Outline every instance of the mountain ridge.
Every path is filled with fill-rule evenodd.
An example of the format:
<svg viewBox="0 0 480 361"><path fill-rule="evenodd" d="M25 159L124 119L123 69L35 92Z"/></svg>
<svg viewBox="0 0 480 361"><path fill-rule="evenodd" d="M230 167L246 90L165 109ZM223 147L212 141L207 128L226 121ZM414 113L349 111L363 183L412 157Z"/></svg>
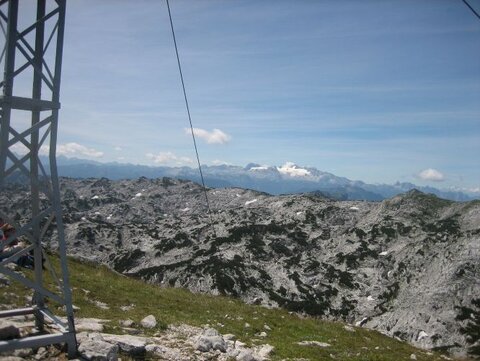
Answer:
<svg viewBox="0 0 480 361"><path fill-rule="evenodd" d="M387 184L370 184L357 180L352 180L319 170L313 167L301 167L293 163L288 162L281 167L273 166L263 166L256 163L249 163L245 167L230 165L203 165L202 168L205 181L207 186L216 188L227 187L238 187L266 192L273 195L319 191L342 200L364 200L379 201L413 189L418 189L426 193L432 193L440 197L457 201L467 201L480 198L480 194L463 192L456 190L443 190L428 186L420 186L407 182L397 182L391 185ZM144 176L151 179L162 177L169 177L187 179L198 183L201 181L198 169L184 166L180 167L174 167L160 166L156 167L143 165L119 163L102 163L94 161L84 161L74 158L58 157L58 171L60 176L76 178L108 178L112 180L129 179L135 179Z"/></svg>

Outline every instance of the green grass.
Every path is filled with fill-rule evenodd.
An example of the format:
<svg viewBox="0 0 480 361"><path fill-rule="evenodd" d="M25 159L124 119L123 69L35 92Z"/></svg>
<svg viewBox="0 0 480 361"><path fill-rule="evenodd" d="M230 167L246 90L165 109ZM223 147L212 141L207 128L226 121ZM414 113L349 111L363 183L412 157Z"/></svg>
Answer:
<svg viewBox="0 0 480 361"><path fill-rule="evenodd" d="M337 360L387 361L410 360L410 356L413 352L419 360L443 360L438 353L431 354L373 331L356 327L354 332L345 331L343 323L322 321L317 319L292 314L280 309L269 309L259 306L247 305L238 300L225 297L194 294L184 289L162 288L120 275L103 266L84 263L69 259L70 279L73 290L73 303L81 309L75 312L75 317L93 317L111 320L107 325L107 332L122 333L119 322L128 318L139 324L141 319L150 314L154 315L159 323L156 329L145 331L148 335L163 331L167 325L186 324L202 327L208 324L224 334L229 333L235 334L239 340L251 345L268 343L276 348L271 360L302 358L312 360L332 360L331 354ZM13 282L8 286L4 286L0 295L0 304L11 304L24 307L29 292ZM299 346L297 341L312 340L330 343L332 347L322 348L311 346ZM92 299L106 303L111 308L103 310L93 304ZM255 333L266 331L268 336L262 339L255 337ZM125 312L119 307L134 304L134 308ZM264 328L265 323L273 330L267 332ZM50 309L56 309L55 305L50 304ZM31 271L23 272L31 277ZM249 328L245 328L245 323L251 324Z"/></svg>

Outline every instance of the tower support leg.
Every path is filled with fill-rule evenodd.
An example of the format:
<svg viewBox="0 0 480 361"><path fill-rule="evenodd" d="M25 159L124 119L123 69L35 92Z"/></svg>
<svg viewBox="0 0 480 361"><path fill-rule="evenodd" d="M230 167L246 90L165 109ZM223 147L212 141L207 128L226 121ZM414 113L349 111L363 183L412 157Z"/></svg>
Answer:
<svg viewBox="0 0 480 361"><path fill-rule="evenodd" d="M0 207L0 217L15 227L17 233L6 240L7 245L18 238L27 243L24 248L0 262L0 272L33 290L32 308L11 310L0 312L0 317L9 317L13 314L31 313L35 316L36 326L41 332L45 330L45 319L49 318L61 333L45 334L0 342L0 352L27 347L36 347L60 343L67 344L69 358L75 358L77 351L76 338L64 232L56 158L56 149L60 100L60 87L65 21L66 0L38 0L34 2L37 7L34 19L18 18L29 14L19 14L19 0L0 0L0 26L5 37L5 48L0 50L0 66L4 69L0 87L2 91L0 97L0 191L12 175L27 178L30 189L30 208L28 217L13 220L6 207ZM50 270L57 283L56 292L50 291L45 284L44 271L44 260L48 255L45 249L55 235L57 239L60 270ZM24 256L27 250L32 253L34 261L34 275L32 281L13 271L5 265ZM46 306L46 299L50 299L64 307L67 317L66 325L53 315ZM31 94L27 97L17 95L15 81L21 77L21 85L31 84ZM48 164L42 164L40 154L48 154ZM28 24L24 29L19 29L19 23ZM31 123L25 127L25 114Z"/></svg>

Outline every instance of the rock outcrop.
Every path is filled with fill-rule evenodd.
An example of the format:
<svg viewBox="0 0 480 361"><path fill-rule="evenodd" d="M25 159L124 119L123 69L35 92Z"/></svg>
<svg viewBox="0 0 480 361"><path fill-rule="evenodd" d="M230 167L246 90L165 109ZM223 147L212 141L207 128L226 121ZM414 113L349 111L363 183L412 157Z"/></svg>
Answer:
<svg viewBox="0 0 480 361"><path fill-rule="evenodd" d="M267 344L259 345L252 348L246 347L244 343L235 340L235 335L221 335L217 330L210 328L204 329L188 325L183 324L171 326L156 336L137 336L125 334L111 334L99 332L94 325L91 329L85 328L76 335L78 347L78 361L116 361L125 356L129 359L152 359L186 361L194 359L200 361L212 360L221 361L235 360L239 361L243 360L260 361L268 360L274 348ZM23 361L58 361L65 360L67 356L60 347L50 346L32 349L20 349L0 354L0 360ZM32 327L31 316L25 317L21 316L4 322L10 329L15 329L17 334L23 329ZM89 319L78 318L77 322L86 326L95 324Z"/></svg>
<svg viewBox="0 0 480 361"><path fill-rule="evenodd" d="M62 179L62 193L68 250L74 256L102 262L119 272L157 284L188 288L193 291L232 295L246 301L339 320L375 329L424 348L445 348L457 353L468 352L479 355L480 297L480 201L460 203L444 200L414 190L382 202L336 201L309 194L277 196L241 189L209 189L208 193L212 214L208 217L202 188L191 182L165 178L153 180L141 178L137 180L112 182L106 179L90 179L84 180ZM26 216L28 191L10 185L0 196L1 206L19 221Z"/></svg>

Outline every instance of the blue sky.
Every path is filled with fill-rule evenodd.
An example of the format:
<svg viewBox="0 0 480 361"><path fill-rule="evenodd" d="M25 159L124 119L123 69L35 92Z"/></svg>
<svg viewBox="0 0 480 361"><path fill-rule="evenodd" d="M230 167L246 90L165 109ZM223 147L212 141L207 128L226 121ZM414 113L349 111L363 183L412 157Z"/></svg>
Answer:
<svg viewBox="0 0 480 361"><path fill-rule="evenodd" d="M473 189L480 187L480 22L460 0L369 0L295 1L171 0L171 7L194 125L198 130L198 144L202 163L211 164L223 162L238 165L254 162L267 165L281 165L288 161L371 183L406 181L443 188L453 187ZM188 126L165 2L151 0L68 0L61 99L59 153L106 162L114 161L156 165L195 165L192 141L184 129ZM480 11L480 0L469 0L473 7Z"/></svg>

